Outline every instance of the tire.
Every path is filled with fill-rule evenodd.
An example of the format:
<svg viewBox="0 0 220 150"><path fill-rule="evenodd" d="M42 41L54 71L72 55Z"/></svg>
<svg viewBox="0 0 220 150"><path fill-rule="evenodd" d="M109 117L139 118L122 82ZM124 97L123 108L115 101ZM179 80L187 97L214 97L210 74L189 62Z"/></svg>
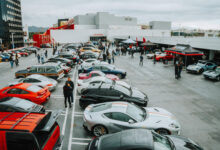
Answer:
<svg viewBox="0 0 220 150"><path fill-rule="evenodd" d="M117 76L120 78L118 79L122 79L122 75L121 74L117 74Z"/></svg>
<svg viewBox="0 0 220 150"><path fill-rule="evenodd" d="M164 135L170 135L170 132L166 129L161 128L159 129L154 130L159 134Z"/></svg>
<svg viewBox="0 0 220 150"><path fill-rule="evenodd" d="M199 71L199 75L200 74L204 72L204 69L200 69Z"/></svg>
<svg viewBox="0 0 220 150"><path fill-rule="evenodd" d="M102 125L95 125L92 129L92 134L97 137L107 134L108 132L106 128L107 127L105 127Z"/></svg>
<svg viewBox="0 0 220 150"><path fill-rule="evenodd" d="M84 104L80 102L79 103L80 107L83 109L85 109L88 105L89 104Z"/></svg>
<svg viewBox="0 0 220 150"><path fill-rule="evenodd" d="M18 76L17 79L24 78L26 77L23 76Z"/></svg>
<svg viewBox="0 0 220 150"><path fill-rule="evenodd" d="M217 81L220 81L220 76L218 76L217 79Z"/></svg>

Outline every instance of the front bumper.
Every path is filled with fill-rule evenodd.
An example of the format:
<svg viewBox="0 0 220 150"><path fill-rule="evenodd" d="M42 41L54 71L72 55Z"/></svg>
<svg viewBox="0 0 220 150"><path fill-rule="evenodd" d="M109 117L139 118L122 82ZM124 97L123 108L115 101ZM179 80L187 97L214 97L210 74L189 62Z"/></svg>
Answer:
<svg viewBox="0 0 220 150"><path fill-rule="evenodd" d="M187 69L185 70L189 73L193 73L198 74L201 72L199 70Z"/></svg>
<svg viewBox="0 0 220 150"><path fill-rule="evenodd" d="M216 80L218 78L216 76L204 75L206 74L202 75L206 78Z"/></svg>

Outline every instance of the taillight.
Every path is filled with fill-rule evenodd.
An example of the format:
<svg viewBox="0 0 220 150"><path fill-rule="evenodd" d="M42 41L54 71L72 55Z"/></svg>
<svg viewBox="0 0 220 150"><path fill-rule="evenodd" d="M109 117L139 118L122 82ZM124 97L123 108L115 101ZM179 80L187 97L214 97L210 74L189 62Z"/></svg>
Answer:
<svg viewBox="0 0 220 150"><path fill-rule="evenodd" d="M53 86L53 84L47 84L47 86Z"/></svg>
<svg viewBox="0 0 220 150"><path fill-rule="evenodd" d="M82 85L78 83L78 86L80 86Z"/></svg>
<svg viewBox="0 0 220 150"><path fill-rule="evenodd" d="M81 96L82 98L86 98L86 96Z"/></svg>

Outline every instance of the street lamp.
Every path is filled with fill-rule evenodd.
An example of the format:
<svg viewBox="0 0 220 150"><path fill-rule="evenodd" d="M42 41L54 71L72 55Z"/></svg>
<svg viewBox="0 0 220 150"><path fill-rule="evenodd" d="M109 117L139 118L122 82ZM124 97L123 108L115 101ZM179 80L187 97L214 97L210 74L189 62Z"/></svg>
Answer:
<svg viewBox="0 0 220 150"><path fill-rule="evenodd" d="M12 45L14 51L14 34L16 33L11 33L12 37Z"/></svg>

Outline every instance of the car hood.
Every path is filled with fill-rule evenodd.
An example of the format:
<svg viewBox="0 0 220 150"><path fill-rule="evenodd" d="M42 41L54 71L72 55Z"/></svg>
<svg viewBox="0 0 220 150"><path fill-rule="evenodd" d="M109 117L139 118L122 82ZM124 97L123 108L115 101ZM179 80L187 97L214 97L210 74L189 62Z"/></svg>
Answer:
<svg viewBox="0 0 220 150"><path fill-rule="evenodd" d="M166 110L162 108L154 107L147 107L149 108L145 108L148 114L148 116L146 120L145 121L145 125L147 122L150 126L150 124L153 126L159 125L158 126L162 124L164 126L168 126L172 123L174 123L180 127L180 126L175 116Z"/></svg>
<svg viewBox="0 0 220 150"><path fill-rule="evenodd" d="M166 136L171 139L176 149L177 150L203 150L201 147L190 139L185 137L170 135L171 136Z"/></svg>
<svg viewBox="0 0 220 150"><path fill-rule="evenodd" d="M130 89L132 87L126 83L127 82L121 81L116 81L116 83L122 86Z"/></svg>
<svg viewBox="0 0 220 150"><path fill-rule="evenodd" d="M193 69L194 70L201 69L203 67L196 65L190 65L186 68L189 69Z"/></svg>
<svg viewBox="0 0 220 150"><path fill-rule="evenodd" d="M208 71L206 71L202 74L210 76L216 76L220 74L220 73L215 72L217 71L210 70Z"/></svg>
<svg viewBox="0 0 220 150"><path fill-rule="evenodd" d="M139 98L144 100L146 97L146 95L140 91L135 89L132 89L132 97L134 97Z"/></svg>

